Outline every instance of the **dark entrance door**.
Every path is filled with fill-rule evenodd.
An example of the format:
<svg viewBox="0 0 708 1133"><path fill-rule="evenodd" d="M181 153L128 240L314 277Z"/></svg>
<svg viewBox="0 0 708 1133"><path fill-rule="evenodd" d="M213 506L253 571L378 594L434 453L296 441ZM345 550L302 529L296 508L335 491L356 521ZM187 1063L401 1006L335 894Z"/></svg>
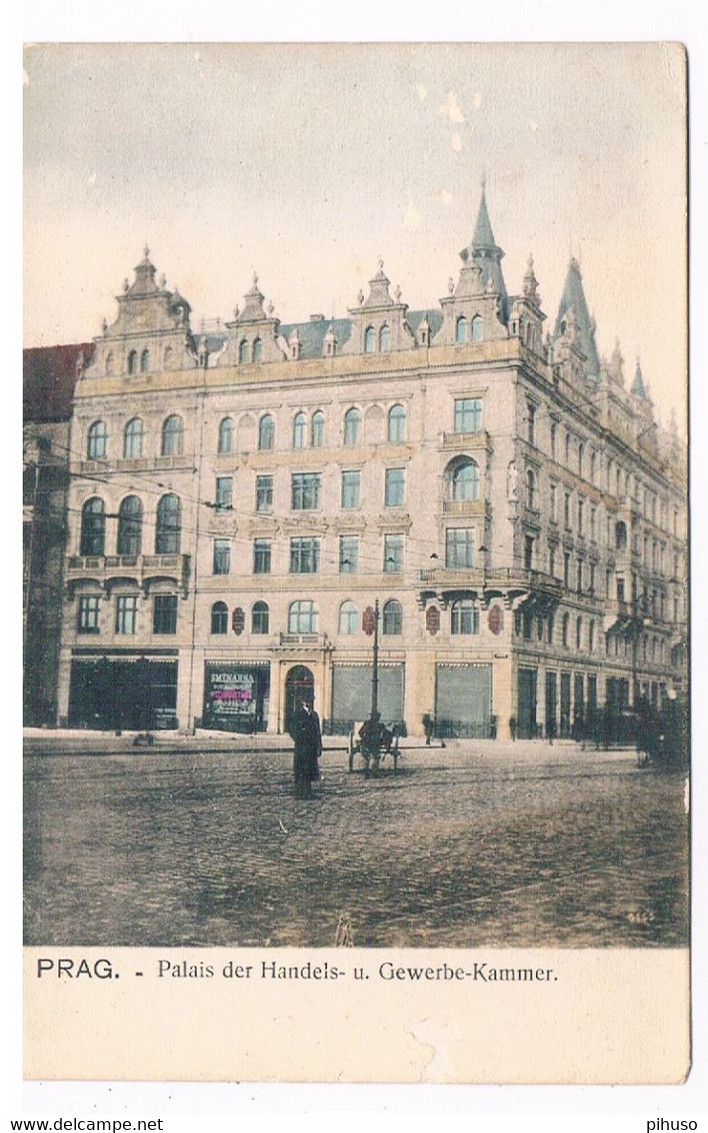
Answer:
<svg viewBox="0 0 708 1133"><path fill-rule="evenodd" d="M557 674L552 671L546 672L546 736L551 739L558 734L557 707Z"/></svg>
<svg viewBox="0 0 708 1133"><path fill-rule="evenodd" d="M288 673L286 679L285 714L285 731L289 731L293 715L300 705L306 702L313 706L314 702L314 677L311 670L307 666L296 665Z"/></svg>
<svg viewBox="0 0 708 1133"><path fill-rule="evenodd" d="M537 669L520 668L518 674L518 738L535 738L536 732L537 698Z"/></svg>
<svg viewBox="0 0 708 1133"><path fill-rule="evenodd" d="M560 708L560 732L561 738L568 738L570 734L570 710L571 688L571 675L568 671L561 673L561 680L560 689L561 693Z"/></svg>

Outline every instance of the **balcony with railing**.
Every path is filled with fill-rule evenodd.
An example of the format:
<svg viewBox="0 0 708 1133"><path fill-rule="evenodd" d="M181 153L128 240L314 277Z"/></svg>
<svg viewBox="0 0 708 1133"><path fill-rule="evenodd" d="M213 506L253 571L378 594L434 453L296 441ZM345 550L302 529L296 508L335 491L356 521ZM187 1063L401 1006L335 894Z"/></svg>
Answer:
<svg viewBox="0 0 708 1133"><path fill-rule="evenodd" d="M444 450L455 451L465 451L471 449L492 449L490 433L484 428L471 433L461 432L443 432L441 440L441 446Z"/></svg>
<svg viewBox="0 0 708 1133"><path fill-rule="evenodd" d="M132 580L147 593L152 582L159 578L173 580L182 590L186 598L190 574L190 556L186 554L138 554L134 555L73 556L67 557L65 577L71 596L79 582L91 580L97 581L108 593L117 580Z"/></svg>
<svg viewBox="0 0 708 1133"><path fill-rule="evenodd" d="M420 570L419 575L421 598L435 596L444 601L451 593L475 592L486 601L493 597L501 597L509 607L517 599L534 597L551 602L558 602L562 595L562 585L559 579L544 572L524 567L490 568L479 567L465 568L455 566L445 567L437 566L433 568Z"/></svg>
<svg viewBox="0 0 708 1133"><path fill-rule="evenodd" d="M328 645L328 639L326 633L311 632L313 633L294 633L280 632L279 637L279 644L283 647L292 647L323 648Z"/></svg>

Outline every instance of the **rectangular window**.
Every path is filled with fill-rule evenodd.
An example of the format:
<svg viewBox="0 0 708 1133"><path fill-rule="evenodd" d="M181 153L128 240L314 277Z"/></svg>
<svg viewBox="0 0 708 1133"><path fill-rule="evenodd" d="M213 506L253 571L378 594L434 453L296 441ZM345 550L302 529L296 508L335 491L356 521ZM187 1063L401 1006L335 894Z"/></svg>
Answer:
<svg viewBox="0 0 708 1133"><path fill-rule="evenodd" d="M534 404L530 402L527 402L527 440L530 445L535 445L535 422L536 408Z"/></svg>
<svg viewBox="0 0 708 1133"><path fill-rule="evenodd" d="M482 399L470 398L455 399L454 408L454 432L468 434L475 433L481 428L482 406Z"/></svg>
<svg viewBox="0 0 708 1133"><path fill-rule="evenodd" d="M358 471L343 471L341 475L341 505L343 509L351 509L360 507L360 495L361 473Z"/></svg>
<svg viewBox="0 0 708 1133"><path fill-rule="evenodd" d="M404 503L405 485L405 470L402 468L390 468L385 470L385 507L402 507Z"/></svg>
<svg viewBox="0 0 708 1133"><path fill-rule="evenodd" d="M80 597L79 602L77 631L81 634L99 634L99 622L100 596L94 595L85 595Z"/></svg>
<svg viewBox="0 0 708 1133"><path fill-rule="evenodd" d="M177 595L156 595L154 599L153 614L153 634L175 634L177 627Z"/></svg>
<svg viewBox="0 0 708 1133"><path fill-rule="evenodd" d="M253 546L253 574L267 574L271 572L271 541L264 539L255 539Z"/></svg>
<svg viewBox="0 0 708 1133"><path fill-rule="evenodd" d="M549 573L553 578L555 575L555 547L551 547L549 550Z"/></svg>
<svg viewBox="0 0 708 1133"><path fill-rule="evenodd" d="M273 475L258 475L256 478L256 512L271 512L273 508Z"/></svg>
<svg viewBox="0 0 708 1133"><path fill-rule="evenodd" d="M566 530L570 530L570 521L571 509L570 505L571 499L571 492L565 492L564 497L564 525Z"/></svg>
<svg viewBox="0 0 708 1133"><path fill-rule="evenodd" d="M595 591L596 571L596 567L595 563L590 563L589 568L589 591L591 595L594 595Z"/></svg>
<svg viewBox="0 0 708 1133"><path fill-rule="evenodd" d="M230 573L230 553L231 547L230 540L226 539L215 539L213 547L213 575L224 575Z"/></svg>
<svg viewBox="0 0 708 1133"><path fill-rule="evenodd" d="M525 569L530 570L532 569L533 561L533 557L534 537L526 535L524 539L524 565Z"/></svg>
<svg viewBox="0 0 708 1133"><path fill-rule="evenodd" d="M319 508L320 504L321 477L319 473L300 473L292 475L292 510L311 510Z"/></svg>
<svg viewBox="0 0 708 1133"><path fill-rule="evenodd" d="M229 476L227 477L216 477L216 483L215 500L217 509L230 509L233 505L233 478Z"/></svg>
<svg viewBox="0 0 708 1133"><path fill-rule="evenodd" d="M553 522L557 521L557 486L551 482L550 487L550 517Z"/></svg>
<svg viewBox="0 0 708 1133"><path fill-rule="evenodd" d="M577 529L579 536L584 534L583 526L584 528L584 501L579 498L577 509Z"/></svg>
<svg viewBox="0 0 708 1133"><path fill-rule="evenodd" d="M596 540L597 534L597 507L591 507L590 516L590 536L592 540Z"/></svg>
<svg viewBox="0 0 708 1133"><path fill-rule="evenodd" d="M400 534L386 534L384 537L384 572L400 572L403 568L404 535Z"/></svg>
<svg viewBox="0 0 708 1133"><path fill-rule="evenodd" d="M291 538L290 551L290 573L306 574L317 573L319 569L320 545L320 538Z"/></svg>
<svg viewBox="0 0 708 1133"><path fill-rule="evenodd" d="M116 608L116 619L115 630L116 634L127 635L134 635L137 631L138 596L132 595L122 595L117 597Z"/></svg>
<svg viewBox="0 0 708 1133"><path fill-rule="evenodd" d="M458 529L446 529L446 567L467 569L474 567L474 528Z"/></svg>
<svg viewBox="0 0 708 1133"><path fill-rule="evenodd" d="M341 536L339 540L339 567L340 573L356 573L358 570L359 546L359 538L356 536Z"/></svg>
<svg viewBox="0 0 708 1133"><path fill-rule="evenodd" d="M570 568L570 555L567 551L564 555L563 572L563 578L564 586L567 590L569 586Z"/></svg>
<svg viewBox="0 0 708 1133"><path fill-rule="evenodd" d="M555 460L557 455L557 425L554 421L551 426L550 431L550 446L552 459Z"/></svg>
<svg viewBox="0 0 708 1133"><path fill-rule="evenodd" d="M582 560L578 560L577 565L577 591L579 594L582 593L583 587L583 564Z"/></svg>

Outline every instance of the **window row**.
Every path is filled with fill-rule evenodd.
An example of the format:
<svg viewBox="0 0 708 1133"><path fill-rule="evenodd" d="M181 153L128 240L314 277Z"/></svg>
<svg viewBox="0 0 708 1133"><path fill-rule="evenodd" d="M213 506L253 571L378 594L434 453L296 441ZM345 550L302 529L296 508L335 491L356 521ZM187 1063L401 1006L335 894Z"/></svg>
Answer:
<svg viewBox="0 0 708 1133"><path fill-rule="evenodd" d="M598 640L596 619L592 619L586 624L582 616L577 616L574 621L566 611L560 620L560 644L565 648L574 647L576 651L586 650L592 654L596 651ZM515 612L515 634L527 640L536 639L540 642L554 643L556 631L556 620L553 613L545 617L521 610Z"/></svg>
<svg viewBox="0 0 708 1133"><path fill-rule="evenodd" d="M173 635L177 632L178 600L176 595L158 594L153 597L152 608L152 633L156 635ZM138 631L138 623L140 596L136 594L123 594L117 596L115 600L113 629L116 635L135 635ZM77 616L77 633L82 634L99 634L100 628L101 595L80 595Z"/></svg>
<svg viewBox="0 0 708 1133"><path fill-rule="evenodd" d="M162 423L161 430L160 455L164 456L179 455L183 454L184 426L182 416L174 414L167 417ZM138 416L128 421L123 430L123 459L137 459L143 457L144 423ZM107 458L108 440L108 431L105 421L97 420L92 423L88 429L86 450L88 459L103 459Z"/></svg>
<svg viewBox="0 0 708 1133"><path fill-rule="evenodd" d="M478 464L469 457L460 457L451 462L445 473L445 496L453 501L476 501L480 494L480 476ZM321 507L322 485L322 474L318 472L291 473L291 488L290 505L292 510L317 510ZM358 509L361 505L362 472L358 469L345 470L340 473L340 505L343 510ZM406 468L385 468L384 473L384 507L400 507L405 505ZM257 474L255 481L255 512L271 513L274 506L274 474ZM234 476L217 476L215 482L215 505L217 510L233 509L234 493Z"/></svg>
<svg viewBox="0 0 708 1133"><path fill-rule="evenodd" d="M325 443L325 417L322 410L317 410L310 416L301 410L293 417L291 442L294 449L323 447ZM477 398L457 398L454 403L454 432L470 434L481 430L482 402ZM161 423L160 456L182 455L184 445L184 423L180 414L171 414ZM256 437L240 437L239 450L251 449L254 442L260 452L274 449L276 436L275 419L271 413L265 412L258 420ZM138 459L143 456L145 428L142 418L134 417L123 427L123 459ZM88 428L86 450L88 459L106 459L108 448L108 430L105 420L96 420ZM407 438L407 414L404 405L394 404L386 414L386 440L392 444L404 443ZM350 407L343 416L343 443L351 447L371 438L362 436L363 413L356 407ZM237 434L236 423L230 415L220 421L218 428L217 451L222 455L237 451Z"/></svg>
<svg viewBox="0 0 708 1133"><path fill-rule="evenodd" d="M291 634L312 634L318 632L319 618L318 606L311 600L297 600L290 603L287 616L287 632ZM403 631L403 617L401 603L395 599L390 599L383 604L381 618L382 634L387 635L400 635ZM355 604L350 600L346 600L339 607L338 624L339 634L353 634L358 632L361 627L361 617ZM268 604L260 599L251 606L250 630L253 635L265 635L270 633L270 612ZM211 608L211 634L216 635L225 635L229 628L229 613L227 604L222 601L216 601Z"/></svg>
<svg viewBox="0 0 708 1133"><path fill-rule="evenodd" d="M149 372L151 368L151 352L147 347L139 351L135 349L130 350L125 358L125 371L130 375ZM172 346L168 345L162 351L157 366L159 370L168 371L174 366L174 352ZM116 372L116 358L113 351L108 351L105 360L105 372L108 377ZM159 351L155 350L152 355L152 361Z"/></svg>
<svg viewBox="0 0 708 1133"><path fill-rule="evenodd" d="M103 556L106 552L106 518L118 518L118 527L116 553L120 555L136 556L142 552L143 506L139 497L132 495L124 498L121 502L117 516L110 516L106 513L104 501L99 497L92 497L84 503L81 513L80 546L79 553L83 556ZM181 500L175 493L167 493L159 499L156 511L155 554L176 554L180 552L181 536Z"/></svg>

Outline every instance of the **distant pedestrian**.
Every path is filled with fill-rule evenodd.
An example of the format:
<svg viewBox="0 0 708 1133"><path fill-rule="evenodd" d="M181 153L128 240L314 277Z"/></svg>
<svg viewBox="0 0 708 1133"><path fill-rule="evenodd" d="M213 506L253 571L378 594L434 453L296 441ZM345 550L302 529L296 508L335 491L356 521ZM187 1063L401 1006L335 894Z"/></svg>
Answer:
<svg viewBox="0 0 708 1133"><path fill-rule="evenodd" d="M322 751L322 738L319 718L312 705L305 700L296 712L291 723L290 732L295 744L294 755L294 777L296 794L300 797L312 797L312 782L320 778L319 761Z"/></svg>
<svg viewBox="0 0 708 1133"><path fill-rule="evenodd" d="M430 713L425 713L422 718L422 721L424 729L426 746L430 746L434 733L434 720Z"/></svg>
<svg viewBox="0 0 708 1133"><path fill-rule="evenodd" d="M556 722L554 717L550 717L547 721L546 726L546 735L549 743L551 746L556 735Z"/></svg>

